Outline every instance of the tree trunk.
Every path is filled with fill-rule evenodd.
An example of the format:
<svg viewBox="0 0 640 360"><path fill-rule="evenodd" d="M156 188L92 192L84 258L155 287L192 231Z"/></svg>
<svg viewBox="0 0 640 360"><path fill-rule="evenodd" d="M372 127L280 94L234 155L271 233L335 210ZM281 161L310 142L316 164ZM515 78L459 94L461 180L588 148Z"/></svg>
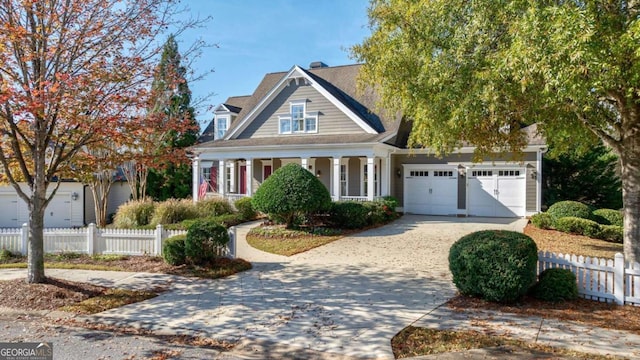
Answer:
<svg viewBox="0 0 640 360"><path fill-rule="evenodd" d="M44 226L44 217L46 193L44 182L40 183L36 182L33 187L29 207L30 216L29 221L28 262L27 283L44 283L46 280L44 269L44 236L43 232Z"/></svg>
<svg viewBox="0 0 640 360"><path fill-rule="evenodd" d="M626 261L635 262L640 262L640 144L633 144L637 146L629 147L625 147L624 153L620 154L622 187L624 212L624 253Z"/></svg>

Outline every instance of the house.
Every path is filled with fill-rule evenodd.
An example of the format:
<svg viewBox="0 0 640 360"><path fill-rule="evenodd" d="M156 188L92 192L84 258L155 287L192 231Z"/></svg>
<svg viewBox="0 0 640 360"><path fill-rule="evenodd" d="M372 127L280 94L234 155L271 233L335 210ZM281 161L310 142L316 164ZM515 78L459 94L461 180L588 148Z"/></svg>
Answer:
<svg viewBox="0 0 640 360"><path fill-rule="evenodd" d="M375 111L375 93L356 91L356 78L361 65L353 65L329 67L320 62L315 62L307 69L294 65L288 72L267 73L252 95L231 97L215 109L214 118L193 148L193 197L220 196L232 199L251 195L272 172L287 163L296 163L312 172L328 188L333 199L363 201L389 195L396 197L405 213L464 216L523 217L539 212L541 207L541 157L546 148L545 142L537 133L535 125L525 128L529 140L522 162L513 162L510 157L496 158L479 163L472 162L474 147L462 146L455 153L443 158L432 157L427 150L406 149L411 124L398 116Z"/></svg>
<svg viewBox="0 0 640 360"><path fill-rule="evenodd" d="M81 227L96 222L95 210L93 196L89 187L79 182L73 181L62 181L55 195L45 210L44 225L48 228L60 228ZM14 188L9 185L0 186L0 209L4 213L0 217L0 228L16 228L29 221L29 212L27 204L17 194ZM129 200L131 192L126 182L118 181L112 185L108 200L108 213L114 213L119 205ZM47 194L50 194L55 184L51 184ZM27 184L21 184L22 189L28 189Z"/></svg>

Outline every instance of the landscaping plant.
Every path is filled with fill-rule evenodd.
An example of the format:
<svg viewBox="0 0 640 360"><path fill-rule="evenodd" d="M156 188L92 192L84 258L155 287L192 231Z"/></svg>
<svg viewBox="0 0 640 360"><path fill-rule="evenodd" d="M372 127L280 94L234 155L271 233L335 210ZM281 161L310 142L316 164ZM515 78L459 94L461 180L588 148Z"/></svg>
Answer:
<svg viewBox="0 0 640 360"><path fill-rule="evenodd" d="M208 263L216 259L218 248L227 244L229 240L229 236L226 228L221 224L208 220L197 220L189 226L185 241L185 254L189 262L199 265Z"/></svg>
<svg viewBox="0 0 640 360"><path fill-rule="evenodd" d="M554 302L574 300L578 298L578 291L576 277L570 269L553 268L544 270L539 276L539 282L533 287L531 292L534 297L542 300Z"/></svg>
<svg viewBox="0 0 640 360"><path fill-rule="evenodd" d="M256 210L269 215L271 219L280 218L289 228L293 227L296 217L300 215L317 212L327 208L331 202L330 194L324 185L309 171L296 164L287 164L274 172L257 190L252 199L252 204Z"/></svg>
<svg viewBox="0 0 640 360"><path fill-rule="evenodd" d="M592 219L592 209L588 205L575 201L560 201L550 206L547 212L552 218L557 219L565 217L574 217L586 219Z"/></svg>
<svg viewBox="0 0 640 360"><path fill-rule="evenodd" d="M195 206L200 217L204 218L209 217L230 214L235 213L230 203L226 199L222 198L206 198L198 201Z"/></svg>
<svg viewBox="0 0 640 360"><path fill-rule="evenodd" d="M179 200L175 199L170 199L159 203L156 206L152 217L149 223L153 226L160 224L164 225L169 224L178 223L185 220L198 218L198 213L196 207L192 201L187 199L183 199Z"/></svg>
<svg viewBox="0 0 640 360"><path fill-rule="evenodd" d="M186 263L185 245L186 239L186 234L180 234L166 239L163 245L162 251L162 255L164 259L168 264L176 266L177 265L181 265Z"/></svg>
<svg viewBox="0 0 640 360"><path fill-rule="evenodd" d="M499 230L486 230L472 233L461 238L452 245L449 255L449 266L453 277L453 281L460 292L465 295L480 297L486 300L497 302L512 302L524 295L536 282L536 268L538 260L537 248L535 242L528 236L518 232Z"/></svg>
<svg viewBox="0 0 640 360"><path fill-rule="evenodd" d="M543 212L544 213L538 213L531 216L531 223L535 226L541 229L550 229L554 228L553 224L554 222L552 217L548 214Z"/></svg>
<svg viewBox="0 0 640 360"><path fill-rule="evenodd" d="M134 228L148 225L150 222L154 212L155 206L153 202L148 200L144 201L139 200L137 201L130 201L121 205L118 209L114 219L114 226L117 228Z"/></svg>
<svg viewBox="0 0 640 360"><path fill-rule="evenodd" d="M246 221L255 219L257 215L256 211L253 206L251 197L244 197L235 201L234 205L238 213L243 220Z"/></svg>
<svg viewBox="0 0 640 360"><path fill-rule="evenodd" d="M606 225L610 225L623 226L623 215L621 211L612 209L598 209L592 212L594 220L601 224Z"/></svg>

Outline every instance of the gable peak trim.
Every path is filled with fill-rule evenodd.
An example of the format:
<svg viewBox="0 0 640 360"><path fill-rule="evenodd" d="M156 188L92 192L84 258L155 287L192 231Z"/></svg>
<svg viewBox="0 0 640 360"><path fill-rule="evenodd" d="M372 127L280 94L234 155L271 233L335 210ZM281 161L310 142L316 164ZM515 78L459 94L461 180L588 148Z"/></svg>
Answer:
<svg viewBox="0 0 640 360"><path fill-rule="evenodd" d="M337 99L326 89L312 78L304 69L295 64L276 84L241 121L232 131L225 135L224 139L228 140L232 138L243 131L246 127L282 90L285 86L289 86L294 81L298 84L300 80L311 86L358 125L366 132L370 134L376 134L380 133L372 127L363 119L351 110L343 103Z"/></svg>

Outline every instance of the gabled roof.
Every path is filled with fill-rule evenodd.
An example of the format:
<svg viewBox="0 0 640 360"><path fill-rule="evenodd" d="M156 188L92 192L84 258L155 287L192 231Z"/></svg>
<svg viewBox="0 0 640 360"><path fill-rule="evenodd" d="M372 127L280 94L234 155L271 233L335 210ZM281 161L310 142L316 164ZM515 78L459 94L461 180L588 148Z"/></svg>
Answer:
<svg viewBox="0 0 640 360"><path fill-rule="evenodd" d="M272 86L263 96L259 96L256 91L252 97L259 98L254 107L250 108L249 112L241 116L237 124L228 130L224 140L235 139L271 102L288 85L290 81L301 78L308 83L335 106L343 112L350 119L362 128L366 133L373 134L379 133L381 130L376 130L377 124L370 124L367 117L363 118L353 105L333 86L320 78L312 76L310 72L303 69L299 66L295 65ZM322 69L338 69L343 67L327 68ZM355 83L356 80L355 76L351 79ZM259 89L265 87L259 86Z"/></svg>
<svg viewBox="0 0 640 360"><path fill-rule="evenodd" d="M251 97L249 94L245 96L239 96L229 97L224 103L219 105L214 112L219 111L228 111L233 113L238 114L242 111L242 109L245 104ZM214 140L215 126L215 121L211 120L198 139L198 143L202 143Z"/></svg>

